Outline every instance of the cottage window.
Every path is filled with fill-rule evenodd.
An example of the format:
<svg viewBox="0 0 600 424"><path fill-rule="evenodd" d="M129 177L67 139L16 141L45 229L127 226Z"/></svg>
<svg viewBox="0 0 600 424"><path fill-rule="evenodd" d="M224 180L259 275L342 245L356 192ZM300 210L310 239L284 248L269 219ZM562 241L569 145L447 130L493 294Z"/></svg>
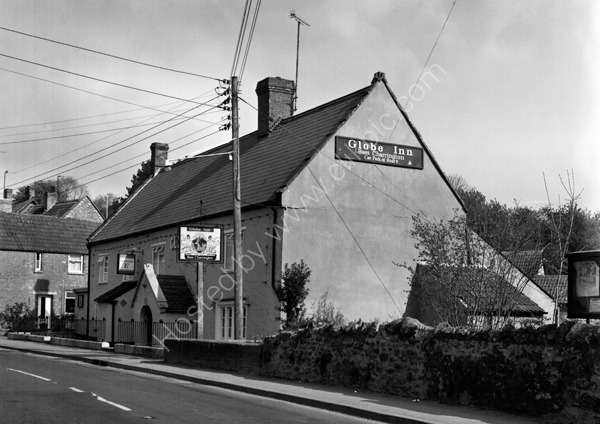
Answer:
<svg viewBox="0 0 600 424"><path fill-rule="evenodd" d="M83 255L68 255L68 273L73 274L79 274L83 273Z"/></svg>
<svg viewBox="0 0 600 424"><path fill-rule="evenodd" d="M153 267L156 275L164 273L165 261L165 256L164 251L165 245L163 242L162 244L153 246L152 261Z"/></svg>
<svg viewBox="0 0 600 424"><path fill-rule="evenodd" d="M108 255L104 255L99 257L98 262L98 271L99 277L98 282L99 284L103 284L108 282L109 257Z"/></svg>
<svg viewBox="0 0 600 424"><path fill-rule="evenodd" d="M36 252L35 257L35 264L34 266L35 272L41 272L42 270L42 253L40 252Z"/></svg>
<svg viewBox="0 0 600 424"><path fill-rule="evenodd" d="M65 291L65 308L64 312L67 313L74 313L75 311L75 296L74 292L70 291Z"/></svg>
<svg viewBox="0 0 600 424"><path fill-rule="evenodd" d="M224 302L217 305L216 311L217 315L216 330L216 339L221 340L233 340L235 337L235 330L234 307L233 302ZM243 323L242 338L246 339L247 315L247 305L243 305Z"/></svg>

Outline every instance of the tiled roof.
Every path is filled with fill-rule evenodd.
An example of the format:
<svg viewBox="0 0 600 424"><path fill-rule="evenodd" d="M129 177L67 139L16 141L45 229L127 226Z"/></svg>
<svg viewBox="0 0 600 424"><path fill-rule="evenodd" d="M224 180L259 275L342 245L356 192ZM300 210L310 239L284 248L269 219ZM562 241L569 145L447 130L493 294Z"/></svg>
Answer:
<svg viewBox="0 0 600 424"><path fill-rule="evenodd" d="M73 201L60 202L53 205L49 210L44 213L44 215L48 216L63 217L67 215L71 209L73 209L81 200L71 200Z"/></svg>
<svg viewBox="0 0 600 424"><path fill-rule="evenodd" d="M30 199L20 203L16 203L12 205L12 213L29 214L42 214L44 210L44 205L39 205L32 199Z"/></svg>
<svg viewBox="0 0 600 424"><path fill-rule="evenodd" d="M524 250L520 251L506 251L501 253L524 274L532 280L535 275L536 277L543 263L543 250Z"/></svg>
<svg viewBox="0 0 600 424"><path fill-rule="evenodd" d="M98 227L98 223L65 218L60 218L38 215L17 214L0 212L0 250L9 251L22 251L52 253L88 254L86 242L87 237Z"/></svg>
<svg viewBox="0 0 600 424"><path fill-rule="evenodd" d="M93 235L90 242L95 243L185 222L204 216L225 212L232 209L232 192L231 163L227 155L191 158L172 166L170 170L158 174L134 194L130 200ZM348 117L370 91L371 85L348 95L298 115L282 120L271 133L258 139L255 132L240 138L240 156L242 199L244 205L270 202L275 200L279 191L286 187L306 163ZM231 151L230 143L214 148L211 153Z"/></svg>
<svg viewBox="0 0 600 424"><path fill-rule="evenodd" d="M471 268L466 268L464 271L465 280L457 284L458 296L469 308L477 304L479 312L484 313L494 312L500 309L510 307L514 315L531 315L542 316L545 312L543 309L499 275L488 270ZM433 277L430 266L418 265L417 277L420 283L433 281L427 277ZM451 272L450 266L448 271Z"/></svg>
<svg viewBox="0 0 600 424"><path fill-rule="evenodd" d="M120 296L128 292L136 287L138 283L136 279L135 281L127 281L97 297L94 301L100 303L109 303L116 299Z"/></svg>
<svg viewBox="0 0 600 424"><path fill-rule="evenodd" d="M534 277L535 283L540 287L554 299L556 294L557 285L558 283L558 301L559 305L567 305L568 275L540 275Z"/></svg>
<svg viewBox="0 0 600 424"><path fill-rule="evenodd" d="M195 299L184 276L170 275L157 275L157 280L168 304L167 312L182 313L188 312L188 309L197 306Z"/></svg>

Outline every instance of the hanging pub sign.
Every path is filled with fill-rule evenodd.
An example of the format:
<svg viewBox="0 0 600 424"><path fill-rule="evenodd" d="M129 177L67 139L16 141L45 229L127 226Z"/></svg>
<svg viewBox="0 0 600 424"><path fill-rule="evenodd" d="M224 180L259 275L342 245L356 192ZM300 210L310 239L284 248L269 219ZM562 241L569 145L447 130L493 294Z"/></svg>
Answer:
<svg viewBox="0 0 600 424"><path fill-rule="evenodd" d="M373 163L376 164L401 167L419 169L423 169L423 149L417 147L402 145L338 136L335 137L335 155L336 159Z"/></svg>
<svg viewBox="0 0 600 424"><path fill-rule="evenodd" d="M177 249L177 261L182 262L195 262L202 261L216 263L223 263L223 252L224 246L222 243L223 227L216 225L200 225L198 226L180 226L178 233L179 245Z"/></svg>
<svg viewBox="0 0 600 424"><path fill-rule="evenodd" d="M590 251L568 253L566 256L568 260L568 318L580 318L595 319L600 318L600 250Z"/></svg>
<svg viewBox="0 0 600 424"><path fill-rule="evenodd" d="M136 271L135 267L136 263L135 258L135 253L119 253L118 255L117 270L117 274L135 275Z"/></svg>

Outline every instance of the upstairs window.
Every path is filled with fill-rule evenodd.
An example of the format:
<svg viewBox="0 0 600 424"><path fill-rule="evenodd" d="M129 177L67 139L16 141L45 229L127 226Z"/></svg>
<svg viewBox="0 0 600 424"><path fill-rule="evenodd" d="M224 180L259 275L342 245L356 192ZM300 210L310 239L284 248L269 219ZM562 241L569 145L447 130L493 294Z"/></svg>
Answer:
<svg viewBox="0 0 600 424"><path fill-rule="evenodd" d="M98 262L98 273L99 277L98 282L99 284L103 284L108 282L109 257L108 255L104 255L99 257Z"/></svg>
<svg viewBox="0 0 600 424"><path fill-rule="evenodd" d="M42 270L42 253L40 252L36 252L35 257L35 263L34 268L35 272L41 272Z"/></svg>
<svg viewBox="0 0 600 424"><path fill-rule="evenodd" d="M156 275L164 273L165 261L165 256L164 252L165 244L162 244L153 246L152 261L153 267Z"/></svg>
<svg viewBox="0 0 600 424"><path fill-rule="evenodd" d="M73 274L82 274L83 272L83 255L68 255L68 273Z"/></svg>

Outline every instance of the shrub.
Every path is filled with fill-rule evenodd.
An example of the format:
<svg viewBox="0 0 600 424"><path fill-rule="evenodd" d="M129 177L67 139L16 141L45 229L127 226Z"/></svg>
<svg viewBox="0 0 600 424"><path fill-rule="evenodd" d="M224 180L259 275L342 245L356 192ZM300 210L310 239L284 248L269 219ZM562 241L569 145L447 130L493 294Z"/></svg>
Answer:
<svg viewBox="0 0 600 424"><path fill-rule="evenodd" d="M6 328L10 330L17 330L21 327L25 327L28 321L32 316L32 312L29 307L23 302L17 302L12 305L6 305L4 311L0 312L0 326Z"/></svg>

